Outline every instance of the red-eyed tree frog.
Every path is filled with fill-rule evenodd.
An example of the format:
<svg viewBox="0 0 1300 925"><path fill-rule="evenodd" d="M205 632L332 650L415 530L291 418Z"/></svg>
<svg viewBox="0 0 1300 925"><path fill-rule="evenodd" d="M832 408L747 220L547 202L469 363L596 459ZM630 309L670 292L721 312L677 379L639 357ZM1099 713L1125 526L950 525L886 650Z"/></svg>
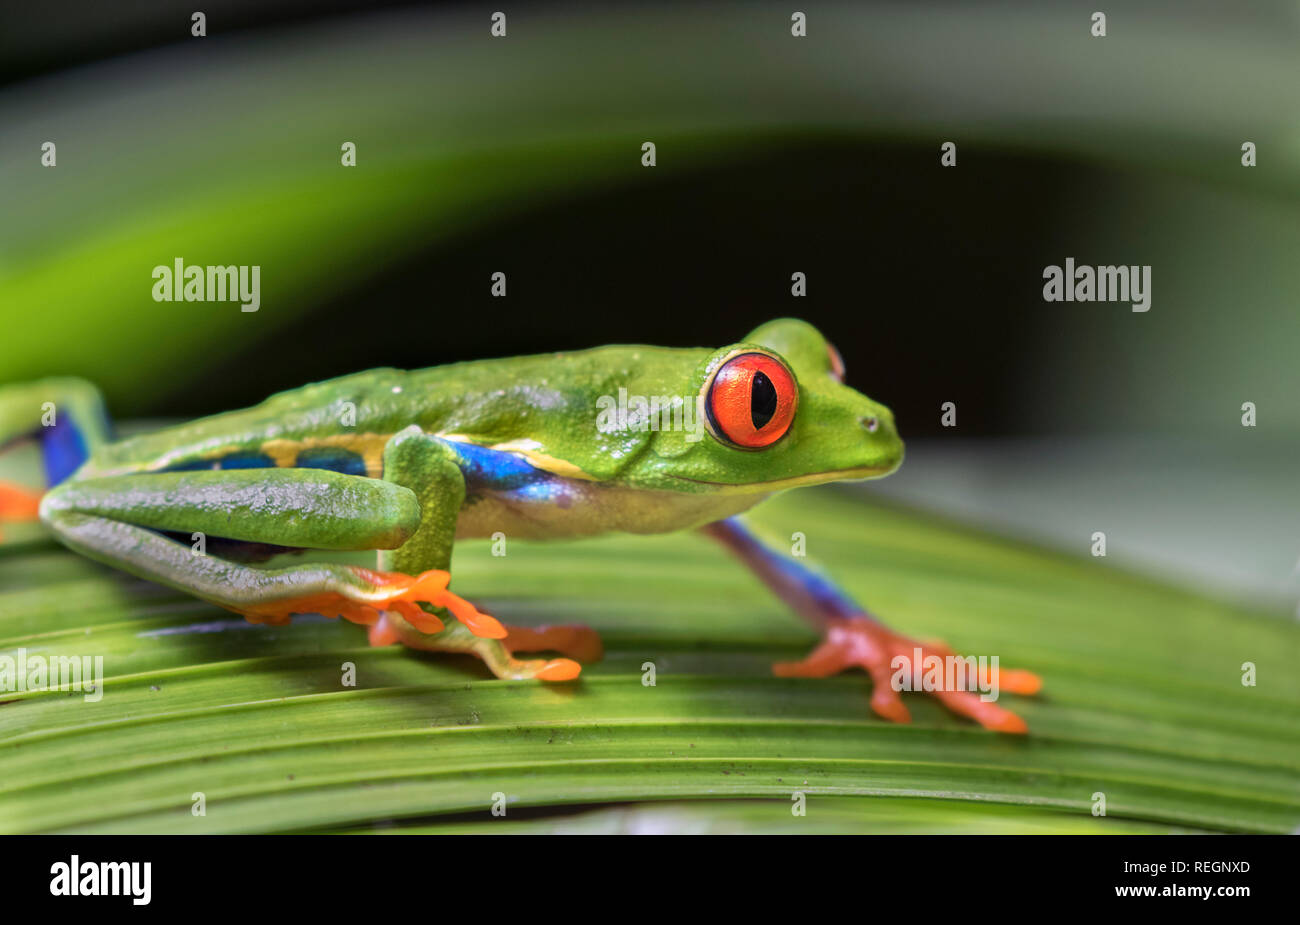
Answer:
<svg viewBox="0 0 1300 925"><path fill-rule="evenodd" d="M584 627L509 628L448 589L453 545L458 537L569 538L619 531L647 534L696 529L724 544L783 600L824 632L824 640L805 660L773 666L778 676L823 677L857 665L874 681L871 707L883 718L906 723L910 715L890 681L894 655L952 654L893 633L816 571L760 542L737 516L776 492L807 485L886 476L900 465L904 451L890 410L847 386L839 354L815 328L801 320L783 319L761 325L739 343L713 350L614 345L578 352L467 362L415 371L376 369L275 395L258 406L111 442L99 393L80 379L55 379L0 388L0 444L29 434L39 438L48 486L44 493L0 486L0 518L40 518L66 546L93 559L183 591L261 623L286 623L293 614L318 613L366 625L371 643L476 654L498 678L569 681L602 652L597 635ZM966 690L935 691L949 708L999 732L1025 732L1020 717ZM376 550L376 568L311 561L311 550ZM1041 683L1029 672L1002 670L1000 690L1033 694ZM298 564L259 568L273 552L308 551ZM518 659L517 652L554 652L564 657ZM195 555L194 534L207 536L206 554Z"/></svg>

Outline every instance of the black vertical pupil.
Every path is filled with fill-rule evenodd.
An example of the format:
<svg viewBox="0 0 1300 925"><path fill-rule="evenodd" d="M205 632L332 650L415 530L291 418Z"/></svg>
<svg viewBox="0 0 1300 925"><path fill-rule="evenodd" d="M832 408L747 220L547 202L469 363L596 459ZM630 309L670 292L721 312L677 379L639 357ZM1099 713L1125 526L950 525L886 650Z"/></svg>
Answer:
<svg viewBox="0 0 1300 925"><path fill-rule="evenodd" d="M752 379L751 390L751 420L756 431L761 430L771 419L777 410L778 400L776 389L768 377L763 372L756 372Z"/></svg>

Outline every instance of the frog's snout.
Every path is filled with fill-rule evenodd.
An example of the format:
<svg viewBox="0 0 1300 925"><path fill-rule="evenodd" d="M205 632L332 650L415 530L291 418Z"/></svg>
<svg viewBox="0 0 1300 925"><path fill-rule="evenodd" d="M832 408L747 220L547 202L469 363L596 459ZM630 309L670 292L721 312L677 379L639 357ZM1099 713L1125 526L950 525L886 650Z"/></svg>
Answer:
<svg viewBox="0 0 1300 925"><path fill-rule="evenodd" d="M875 466L891 473L901 465L904 449L902 441L898 434L891 415L887 412L883 415L878 413L859 416L858 421L861 426L875 457Z"/></svg>

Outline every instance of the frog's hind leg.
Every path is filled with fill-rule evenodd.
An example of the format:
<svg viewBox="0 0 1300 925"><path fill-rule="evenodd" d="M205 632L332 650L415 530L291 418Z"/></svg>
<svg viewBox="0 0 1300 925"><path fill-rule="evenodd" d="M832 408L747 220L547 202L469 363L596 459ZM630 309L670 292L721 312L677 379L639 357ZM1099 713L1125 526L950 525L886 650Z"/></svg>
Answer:
<svg viewBox="0 0 1300 925"><path fill-rule="evenodd" d="M582 672L582 665L573 659L516 659L509 634L504 639L486 639L472 634L462 624L450 624L440 633L422 633L385 612L370 629L370 645L387 647L396 642L428 652L460 652L478 657L491 673L505 681L524 681L531 678L537 681L571 681ZM573 652L589 660L594 651L589 647ZM557 643L535 647L564 652ZM531 646L520 646L529 651L537 651Z"/></svg>
<svg viewBox="0 0 1300 925"><path fill-rule="evenodd" d="M319 613L369 625L377 622L382 611L394 612L428 632L442 630L444 622L421 607L422 602L451 612L474 633L504 637L505 628L447 590L448 574L434 569L415 576L331 563L312 563L262 570L204 553L203 535L313 549L370 550L399 546L415 532L421 513L411 491L385 481L313 469L247 469L140 474L70 481L48 493L41 502L41 516L65 544L86 555L144 578L182 590L241 614L253 622L284 623L295 613ZM162 531L197 537L194 546L169 539Z"/></svg>
<svg viewBox="0 0 1300 925"><path fill-rule="evenodd" d="M838 588L826 576L762 543L737 517L704 526L702 531L724 545L753 571L781 599L824 632L824 640L802 661L774 664L774 673L783 677L827 677L857 666L867 672L874 683L870 705L879 716L897 722L910 722L910 714L892 683L895 672L892 661L901 655L910 664L919 651L924 665L930 655L945 660L954 654L943 645L918 643L887 628ZM1010 733L1024 733L1028 729L1022 718L968 689L932 691L950 711L970 718L989 729ZM1028 671L994 669L985 680L996 690L1020 694L1038 693L1042 680Z"/></svg>
<svg viewBox="0 0 1300 925"><path fill-rule="evenodd" d="M99 393L91 383L71 378L55 378L0 387L0 450L23 438L31 438L38 442L43 471L39 476L33 471L30 482L0 481L0 522L33 521L38 518L39 501L45 489L58 485L83 464L93 450L108 439L108 422Z"/></svg>
<svg viewBox="0 0 1300 925"><path fill-rule="evenodd" d="M574 624L528 627L506 625L507 634L502 643L511 652L528 652L553 651L561 653L581 662L598 661L603 658L603 644L598 633L589 626Z"/></svg>

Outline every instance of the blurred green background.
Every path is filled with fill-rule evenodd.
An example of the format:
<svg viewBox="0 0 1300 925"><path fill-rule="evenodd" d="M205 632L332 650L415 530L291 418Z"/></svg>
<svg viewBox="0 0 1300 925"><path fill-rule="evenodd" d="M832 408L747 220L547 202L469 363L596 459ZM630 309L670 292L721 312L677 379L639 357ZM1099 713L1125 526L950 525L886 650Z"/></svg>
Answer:
<svg viewBox="0 0 1300 925"><path fill-rule="evenodd" d="M860 491L1086 557L1093 531L1108 533L1108 563L1290 618L1300 597L1300 499L1294 467L1300 440L1300 4L1127 3L1109 10L1106 38L1089 35L1091 8L1069 3L819 4L807 7L808 37L790 37L790 4L531 4L508 12L507 38L489 36L490 4L206 3L208 37L190 37L190 9L145 2L53 4L0 16L0 382L71 373L100 383L116 416L129 419L197 416L255 402L274 391L382 364L406 367L619 342L714 346L733 341L761 321L788 313L811 320L839 346L851 384L894 408L909 451L903 470ZM236 304L153 302L151 269L179 257L188 263L261 265L262 309L242 314ZM1151 264L1152 310L1142 314L1116 303L1044 303L1042 269L1070 257L1082 264ZM490 298L489 275L508 273L509 297ZM941 142L958 144L958 167L939 167ZM808 273L808 297L790 297L791 272ZM356 142L358 167L339 166L342 142ZM957 403L958 427L940 426L940 404ZM641 142L657 143L658 166L641 167ZM1259 167L1241 166L1242 142L1257 144ZM44 141L57 143L58 167L40 166ZM1241 427L1241 404L1258 406L1258 427Z"/></svg>
<svg viewBox="0 0 1300 925"><path fill-rule="evenodd" d="M1106 38L1091 37L1089 13L1072 4L823 4L809 10L808 37L792 39L784 5L531 5L509 13L507 38L491 38L486 7L231 2L207 6L208 37L191 38L189 13L160 2L114 5L58 4L4 17L6 87L0 93L0 368L6 381L69 372L101 382L118 416L190 416L255 402L272 391L376 365L410 366L617 342L720 345L772 315L797 314L817 323L842 349L854 385L893 406L913 447L906 470L881 490L1079 549L1093 530L1109 528L1120 554L1139 564L1284 608L1296 597L1300 541L1291 464L1300 445L1299 313L1300 19L1296 3L1135 3L1111 11ZM264 305L253 315L220 304L152 302L150 270L179 256L193 263L260 264ZM1154 308L1142 315L1112 303L1043 303L1041 269L1070 255L1080 263L1151 264ZM508 272L509 298L490 298L488 276ZM958 143L958 168L938 167L938 145ZM959 427L939 427L941 402L958 402ZM790 297L789 274L808 273L808 297ZM659 166L640 166L641 141L657 142ZM1259 427L1240 427L1241 402L1257 403ZM343 140L358 144L358 167L338 165ZM40 166L40 143L57 142L58 167ZM1240 144L1257 144L1259 167L1241 167Z"/></svg>

